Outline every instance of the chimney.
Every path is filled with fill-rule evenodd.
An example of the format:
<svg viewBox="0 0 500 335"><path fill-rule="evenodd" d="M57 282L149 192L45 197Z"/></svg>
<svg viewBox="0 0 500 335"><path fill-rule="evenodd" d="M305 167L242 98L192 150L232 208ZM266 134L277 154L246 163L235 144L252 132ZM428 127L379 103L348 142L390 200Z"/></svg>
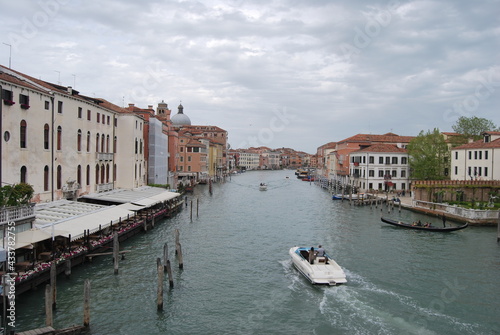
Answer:
<svg viewBox="0 0 500 335"><path fill-rule="evenodd" d="M71 86L69 86L67 87L67 91L71 96L73 94L73 90Z"/></svg>
<svg viewBox="0 0 500 335"><path fill-rule="evenodd" d="M131 111L133 111L135 105L132 103L127 104L129 105L128 109Z"/></svg>

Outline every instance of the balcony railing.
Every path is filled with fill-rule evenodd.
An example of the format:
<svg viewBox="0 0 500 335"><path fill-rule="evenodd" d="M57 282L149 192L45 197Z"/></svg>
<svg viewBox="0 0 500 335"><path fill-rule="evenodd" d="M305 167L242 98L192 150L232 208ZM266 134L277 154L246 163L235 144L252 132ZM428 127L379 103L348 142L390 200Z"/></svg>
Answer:
<svg viewBox="0 0 500 335"><path fill-rule="evenodd" d="M97 193L104 192L110 191L114 189L114 187L113 183L106 183L104 184L98 184L97 187Z"/></svg>
<svg viewBox="0 0 500 335"><path fill-rule="evenodd" d="M98 151L97 156L97 160L102 161L112 161L114 156L114 153L99 153Z"/></svg>
<svg viewBox="0 0 500 335"><path fill-rule="evenodd" d="M17 221L30 218L35 216L34 204L29 204L31 205L27 205L16 207L6 207L0 208L0 224L3 224L14 221Z"/></svg>

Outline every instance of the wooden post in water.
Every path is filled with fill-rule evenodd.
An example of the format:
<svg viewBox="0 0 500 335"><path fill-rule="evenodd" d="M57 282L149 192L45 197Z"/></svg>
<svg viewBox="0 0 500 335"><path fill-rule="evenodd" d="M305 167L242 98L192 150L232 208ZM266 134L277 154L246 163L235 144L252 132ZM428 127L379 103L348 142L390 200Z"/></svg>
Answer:
<svg viewBox="0 0 500 335"><path fill-rule="evenodd" d="M87 328L89 327L90 323L90 292L91 288L89 279L86 279L84 283L84 300L83 313L84 311L83 318L83 326Z"/></svg>
<svg viewBox="0 0 500 335"><path fill-rule="evenodd" d="M190 219L192 222L193 210L193 202L191 198L190 205Z"/></svg>
<svg viewBox="0 0 500 335"><path fill-rule="evenodd" d="M56 281L57 271L57 267L54 261L51 265L50 272L50 276L51 296L52 309L56 309L57 294Z"/></svg>
<svg viewBox="0 0 500 335"><path fill-rule="evenodd" d="M175 243L176 245L180 243L179 242L180 234L178 229L175 229L174 233L175 239ZM176 253L177 255L177 251L176 249Z"/></svg>
<svg viewBox="0 0 500 335"><path fill-rule="evenodd" d="M168 259L168 245L169 244L165 243L163 249L163 261L165 265L164 266L164 271L168 270L167 269L166 266Z"/></svg>
<svg viewBox="0 0 500 335"><path fill-rule="evenodd" d="M169 287L172 288L174 287L173 277L171 268L171 264L169 260L167 259L165 268L166 266L167 273L169 280Z"/></svg>
<svg viewBox="0 0 500 335"><path fill-rule="evenodd" d="M52 297L52 290L49 284L47 284L45 290L45 304L46 322L46 326L48 327L52 327L53 325L53 313L52 304L53 306Z"/></svg>
<svg viewBox="0 0 500 335"><path fill-rule="evenodd" d="M117 231L114 235L113 240L113 252L114 270L114 274L117 275L119 271L118 269L119 255L119 240Z"/></svg>
<svg viewBox="0 0 500 335"><path fill-rule="evenodd" d="M164 272L163 267L161 263L161 259L157 257L157 272L158 276L157 285L157 310L159 311L163 310L163 288Z"/></svg>
<svg viewBox="0 0 500 335"><path fill-rule="evenodd" d="M197 198L197 199L196 214L198 218L199 215L199 198Z"/></svg>
<svg viewBox="0 0 500 335"><path fill-rule="evenodd" d="M181 245L180 243L177 243L176 246L177 255L179 264L179 269L183 269L183 259Z"/></svg>
<svg viewBox="0 0 500 335"><path fill-rule="evenodd" d="M65 275L68 279L71 275L71 260L69 259L67 259L65 263Z"/></svg>

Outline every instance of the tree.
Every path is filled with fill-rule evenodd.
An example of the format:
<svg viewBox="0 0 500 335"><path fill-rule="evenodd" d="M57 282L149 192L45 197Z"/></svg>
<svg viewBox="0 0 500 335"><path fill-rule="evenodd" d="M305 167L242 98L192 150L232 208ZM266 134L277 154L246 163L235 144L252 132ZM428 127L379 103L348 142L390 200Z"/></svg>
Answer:
<svg viewBox="0 0 500 335"><path fill-rule="evenodd" d="M12 186L10 184L0 188L0 206L18 206L22 205L29 204L32 197L33 197L34 191L33 187L30 184L20 183Z"/></svg>
<svg viewBox="0 0 500 335"><path fill-rule="evenodd" d="M481 139L483 133L487 131L494 131L498 130L497 126L490 120L483 118L479 118L475 116L470 117L466 117L462 116L457 120L456 124L451 127L456 132L463 135L467 138L472 138L475 140Z"/></svg>
<svg viewBox="0 0 500 335"><path fill-rule="evenodd" d="M422 130L419 135L409 143L408 148L407 146L409 157L409 164L411 172L411 178L418 180L440 180L447 179L450 167L450 152L443 135L440 132L436 127L432 132L428 130L426 134Z"/></svg>

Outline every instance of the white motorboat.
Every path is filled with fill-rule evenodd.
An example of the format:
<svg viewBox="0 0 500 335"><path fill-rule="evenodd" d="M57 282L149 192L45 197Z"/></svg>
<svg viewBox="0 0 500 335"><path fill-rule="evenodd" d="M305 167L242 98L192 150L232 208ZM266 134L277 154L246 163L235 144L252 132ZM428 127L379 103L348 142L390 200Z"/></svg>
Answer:
<svg viewBox="0 0 500 335"><path fill-rule="evenodd" d="M325 262L325 257L314 257L311 263L309 259L310 248L304 247L292 247L289 251L293 263L300 273L301 273L313 284L335 285L345 283L347 282L345 274L342 268L330 257L325 253L328 263ZM316 252L315 248L314 252Z"/></svg>
<svg viewBox="0 0 500 335"><path fill-rule="evenodd" d="M259 190L262 191L266 191L267 189L267 184L263 183L261 183L259 187Z"/></svg>

